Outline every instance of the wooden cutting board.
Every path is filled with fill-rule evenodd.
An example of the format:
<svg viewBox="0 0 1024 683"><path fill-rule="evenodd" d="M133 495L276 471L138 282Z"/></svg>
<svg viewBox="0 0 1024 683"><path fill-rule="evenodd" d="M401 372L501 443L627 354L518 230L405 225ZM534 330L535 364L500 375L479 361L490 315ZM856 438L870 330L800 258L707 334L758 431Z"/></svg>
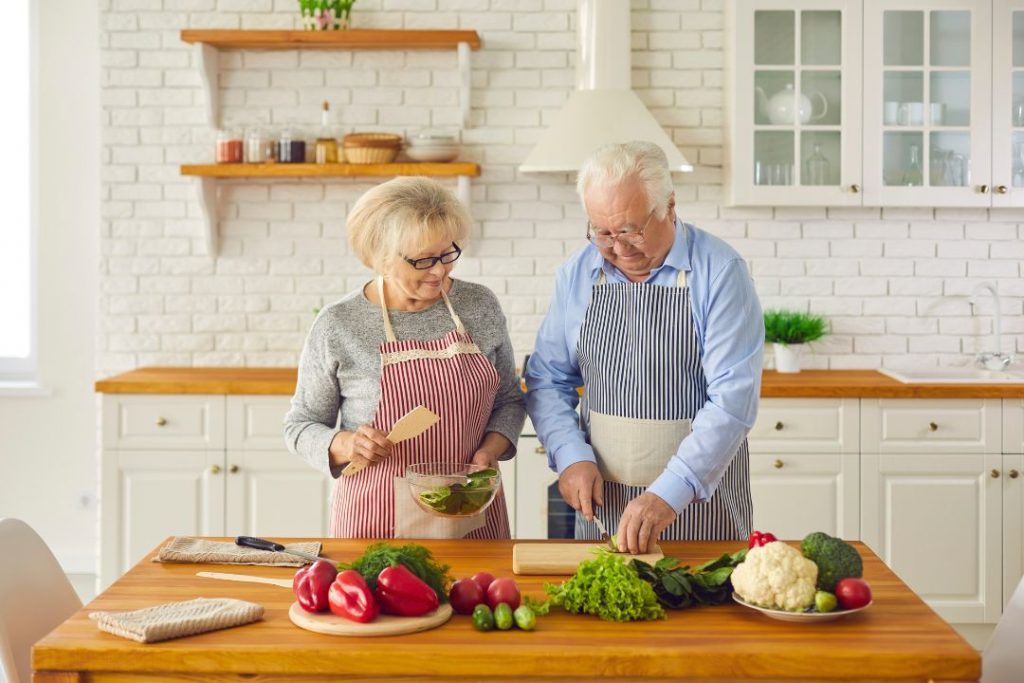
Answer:
<svg viewBox="0 0 1024 683"><path fill-rule="evenodd" d="M450 604L444 604L434 611L420 617L404 617L382 614L373 621L365 624L352 621L328 612L314 614L306 611L296 602L289 608L289 617L293 623L301 628L321 634L362 637L398 635L419 632L435 628L447 622L454 613Z"/></svg>
<svg viewBox="0 0 1024 683"><path fill-rule="evenodd" d="M575 573L581 561L595 558L597 549L605 544L591 543L518 543L513 546L513 572L518 575L567 575ZM620 554L626 560L637 559L652 564L665 556L657 544L653 553L633 555Z"/></svg>

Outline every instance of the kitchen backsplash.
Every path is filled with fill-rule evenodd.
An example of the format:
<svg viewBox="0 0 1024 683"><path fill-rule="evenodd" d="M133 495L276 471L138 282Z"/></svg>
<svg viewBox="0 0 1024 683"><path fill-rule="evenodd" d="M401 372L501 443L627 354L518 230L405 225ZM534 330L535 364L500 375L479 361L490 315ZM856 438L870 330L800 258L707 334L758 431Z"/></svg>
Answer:
<svg viewBox="0 0 1024 683"><path fill-rule="evenodd" d="M368 273L346 250L345 213L371 180L221 181L220 254L205 257L200 212L193 181L179 176L180 163L212 162L216 132L205 123L204 100L191 48L179 39L180 28L298 28L296 0L102 0L103 214L98 375L144 365L217 365L294 366L314 310L366 281ZM1024 211L893 209L723 209L723 0L633 0L633 87L695 167L695 173L675 176L680 216L726 239L748 260L764 307L795 307L828 315L832 332L805 361L806 366L842 368L958 363L986 344L993 323L988 299L973 318L966 299L978 281L997 281L1003 300L1004 351L1024 352ZM462 160L480 162L483 175L472 180L473 243L454 275L485 284L497 293L508 319L517 358L530 351L551 294L555 270L565 257L584 245L584 221L570 175L521 175L516 168L574 84L575 0L358 0L352 13L354 28L461 28L478 30L484 47L473 53L472 127L461 132ZM222 51L219 78L223 120L230 125L301 126L311 134L319 122L320 102L329 99L340 134L358 129L413 133L422 128L459 129L455 50L435 51Z"/></svg>

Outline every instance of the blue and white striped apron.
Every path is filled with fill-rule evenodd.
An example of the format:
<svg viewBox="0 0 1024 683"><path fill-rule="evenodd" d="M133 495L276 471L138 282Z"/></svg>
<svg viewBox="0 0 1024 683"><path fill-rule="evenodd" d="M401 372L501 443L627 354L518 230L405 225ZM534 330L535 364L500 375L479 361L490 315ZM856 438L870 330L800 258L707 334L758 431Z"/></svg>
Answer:
<svg viewBox="0 0 1024 683"><path fill-rule="evenodd" d="M592 289L592 296L580 330L577 352L585 389L581 406L581 424L595 450L603 474L615 458L628 458L631 454L620 451L623 435L617 434L615 448L602 450L591 427L592 412L670 426L692 420L709 399L685 271L680 272L676 288L642 283L606 283L603 270ZM711 499L691 503L659 537L668 540L745 540L749 536L752 520L748 446L744 439ZM626 505L646 490L653 477L637 486L605 479L603 508L596 512L610 533L615 533ZM575 538L599 540L597 528L576 513ZM638 453L645 450L645 428L637 425L627 436ZM678 443L659 456L658 475L677 450ZM681 441L689 431L688 423L682 425Z"/></svg>

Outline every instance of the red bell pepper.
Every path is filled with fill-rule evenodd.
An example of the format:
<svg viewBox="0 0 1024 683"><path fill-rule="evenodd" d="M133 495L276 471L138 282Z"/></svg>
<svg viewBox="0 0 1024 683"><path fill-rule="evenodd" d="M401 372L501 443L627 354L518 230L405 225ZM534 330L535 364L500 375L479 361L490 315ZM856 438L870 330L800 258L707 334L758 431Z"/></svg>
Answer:
<svg viewBox="0 0 1024 683"><path fill-rule="evenodd" d="M379 607L368 584L359 572L350 569L339 573L330 587L329 596L330 611L334 614L361 623L366 623L375 619L379 613Z"/></svg>
<svg viewBox="0 0 1024 683"><path fill-rule="evenodd" d="M439 608L439 599L434 590L402 564L387 567L378 574L376 596L381 608L384 613L402 616L420 616Z"/></svg>
<svg viewBox="0 0 1024 683"><path fill-rule="evenodd" d="M319 560L311 565L300 568L296 573L293 580L293 591L301 607L310 612L326 612L329 608L329 591L337 573L335 564L327 560Z"/></svg>
<svg viewBox="0 0 1024 683"><path fill-rule="evenodd" d="M752 548L756 546L762 546L778 540L775 535L769 532L760 532L755 530L750 535L748 542L748 548Z"/></svg>

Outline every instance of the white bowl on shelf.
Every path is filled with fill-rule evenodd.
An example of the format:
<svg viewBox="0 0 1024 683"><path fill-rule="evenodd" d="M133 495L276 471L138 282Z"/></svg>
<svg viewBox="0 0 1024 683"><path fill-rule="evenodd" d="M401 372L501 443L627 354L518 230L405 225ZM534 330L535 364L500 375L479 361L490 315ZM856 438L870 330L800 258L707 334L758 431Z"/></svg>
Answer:
<svg viewBox="0 0 1024 683"><path fill-rule="evenodd" d="M439 163L452 161L458 157L460 150L459 145L429 145L425 146L413 145L406 148L405 152L410 159L418 162Z"/></svg>

